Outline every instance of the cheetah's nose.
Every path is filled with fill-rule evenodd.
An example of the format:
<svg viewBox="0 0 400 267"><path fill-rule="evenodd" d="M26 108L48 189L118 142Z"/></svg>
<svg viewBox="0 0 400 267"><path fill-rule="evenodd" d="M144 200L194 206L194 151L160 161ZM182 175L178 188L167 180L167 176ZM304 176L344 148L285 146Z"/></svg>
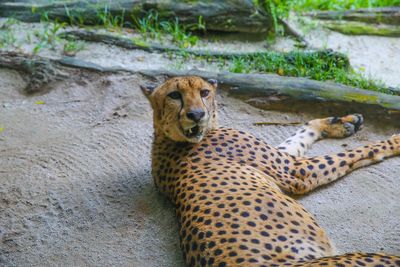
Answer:
<svg viewBox="0 0 400 267"><path fill-rule="evenodd" d="M192 109L186 113L187 117L197 123L198 122L205 116L205 112L201 109L197 108L199 109Z"/></svg>

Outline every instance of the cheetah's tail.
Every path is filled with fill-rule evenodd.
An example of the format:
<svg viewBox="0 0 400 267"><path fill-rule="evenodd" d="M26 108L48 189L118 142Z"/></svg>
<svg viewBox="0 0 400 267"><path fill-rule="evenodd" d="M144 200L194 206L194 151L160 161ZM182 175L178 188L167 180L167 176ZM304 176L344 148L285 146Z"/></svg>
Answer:
<svg viewBox="0 0 400 267"><path fill-rule="evenodd" d="M368 253L353 253L349 254L319 258L312 261L304 261L289 265L286 264L278 266L304 267L334 266L337 267L363 267L361 266L370 267L400 267L400 257L382 254Z"/></svg>

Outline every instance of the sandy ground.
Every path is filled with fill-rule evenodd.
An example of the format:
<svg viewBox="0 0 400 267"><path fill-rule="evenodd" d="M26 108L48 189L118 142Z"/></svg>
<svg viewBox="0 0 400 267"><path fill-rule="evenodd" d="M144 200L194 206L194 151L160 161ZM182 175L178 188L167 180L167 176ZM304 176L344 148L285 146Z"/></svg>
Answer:
<svg viewBox="0 0 400 267"><path fill-rule="evenodd" d="M150 81L140 76L122 74L106 76L80 71L73 72L68 80L53 84L50 93L28 97L20 94L25 83L22 77L13 71L0 68L0 266L183 266L173 208L154 188L150 174L150 148L152 133L150 106L140 92L139 85ZM345 178L298 200L317 217L320 223L328 232L340 253L358 251L400 253L400 208L398 200L398 192L400 188L400 157L355 172ZM296 127L290 126L253 126L254 122L270 121L275 122L306 121L312 118L307 114L258 110L221 92L219 96L220 117L221 125L227 125L248 131L274 144L278 144L292 133ZM135 70L147 68L193 68L215 70L218 66L203 62L170 60L161 54L127 50L98 44L86 44L85 49L77 54L78 58L107 66L121 66ZM347 140L328 140L318 143L309 154L314 155L337 152L343 149L343 144L353 147L386 138L400 129L375 127L370 124L361 132ZM37 27L18 24L21 50L28 52L35 46L24 41L25 31ZM45 49L38 53L43 56L61 57L62 43L55 50ZM246 42L234 41L232 48L246 47ZM247 48L256 50L258 43ZM335 115L341 115L339 109ZM387 65L393 69L397 66Z"/></svg>
<svg viewBox="0 0 400 267"><path fill-rule="evenodd" d="M4 130L0 135L0 266L183 266L178 240L177 224L175 220L173 208L155 189L150 174L150 146L152 133L151 114L147 101L141 94L139 84L149 82L140 76L117 75L105 76L84 72L72 73L70 79L53 85L53 90L42 96L25 97L19 93L25 84L22 78L13 71L0 69L0 125ZM400 207L398 201L398 192L400 188L400 158L394 158L377 165L360 170L337 182L298 200L316 216L322 226L326 229L340 253L356 251L381 252L400 254ZM306 121L310 119L307 115L258 110L221 92L219 96L220 117L221 125L227 125L248 131L276 145L296 129L292 126L254 126L253 122L268 121ZM309 155L332 153L342 150L342 144L354 147L385 138L399 129L382 130L367 126L362 132L346 140L328 140L318 143Z"/></svg>

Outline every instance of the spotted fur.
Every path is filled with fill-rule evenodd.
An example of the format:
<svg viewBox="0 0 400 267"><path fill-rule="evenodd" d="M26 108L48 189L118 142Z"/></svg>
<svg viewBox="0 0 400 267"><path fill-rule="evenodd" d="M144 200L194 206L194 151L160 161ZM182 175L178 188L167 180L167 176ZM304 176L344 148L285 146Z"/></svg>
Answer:
<svg viewBox="0 0 400 267"><path fill-rule="evenodd" d="M387 140L337 154L314 157L303 157L305 149L297 152L303 141L296 141L307 139L303 144L305 148L318 139L325 137L344 137L354 133L362 125L362 116L354 115L341 118L330 118L311 121L292 138L292 145L285 144L275 148L248 133L230 128L218 128L216 120L215 81L207 82L197 77L179 77L169 80L155 89L143 87L143 91L148 98L154 110L154 138L152 150L152 172L156 186L175 204L180 230L181 246L186 263L190 266L373 266L400 266L400 257L360 253L336 256L328 237L311 214L304 209L298 202L283 193L303 194L339 178L353 170L400 154L400 135L396 135ZM189 119L189 112L197 112L196 122ZM315 134L310 139L310 133Z"/></svg>

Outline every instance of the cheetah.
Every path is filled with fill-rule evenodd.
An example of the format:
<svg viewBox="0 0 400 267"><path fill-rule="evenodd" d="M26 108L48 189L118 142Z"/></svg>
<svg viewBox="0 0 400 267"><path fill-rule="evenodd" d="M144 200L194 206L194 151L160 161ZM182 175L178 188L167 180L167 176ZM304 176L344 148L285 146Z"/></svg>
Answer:
<svg viewBox="0 0 400 267"><path fill-rule="evenodd" d="M400 154L400 135L394 135L390 139L332 155L308 157L303 155L315 141L325 138L340 138L352 135L362 127L363 117L358 114L313 120L304 125L296 134L275 148L250 134L235 129L218 127L217 120L216 97L217 81L204 79L194 76L171 78L159 86L140 86L153 108L154 137L152 147L152 174L156 187L175 205L179 226L180 244L186 264L190 266L323 266L400 266L400 257L381 254L360 253L336 255L327 234L318 224L313 216L288 194L305 194L320 186L331 182L358 168L366 166Z"/></svg>

